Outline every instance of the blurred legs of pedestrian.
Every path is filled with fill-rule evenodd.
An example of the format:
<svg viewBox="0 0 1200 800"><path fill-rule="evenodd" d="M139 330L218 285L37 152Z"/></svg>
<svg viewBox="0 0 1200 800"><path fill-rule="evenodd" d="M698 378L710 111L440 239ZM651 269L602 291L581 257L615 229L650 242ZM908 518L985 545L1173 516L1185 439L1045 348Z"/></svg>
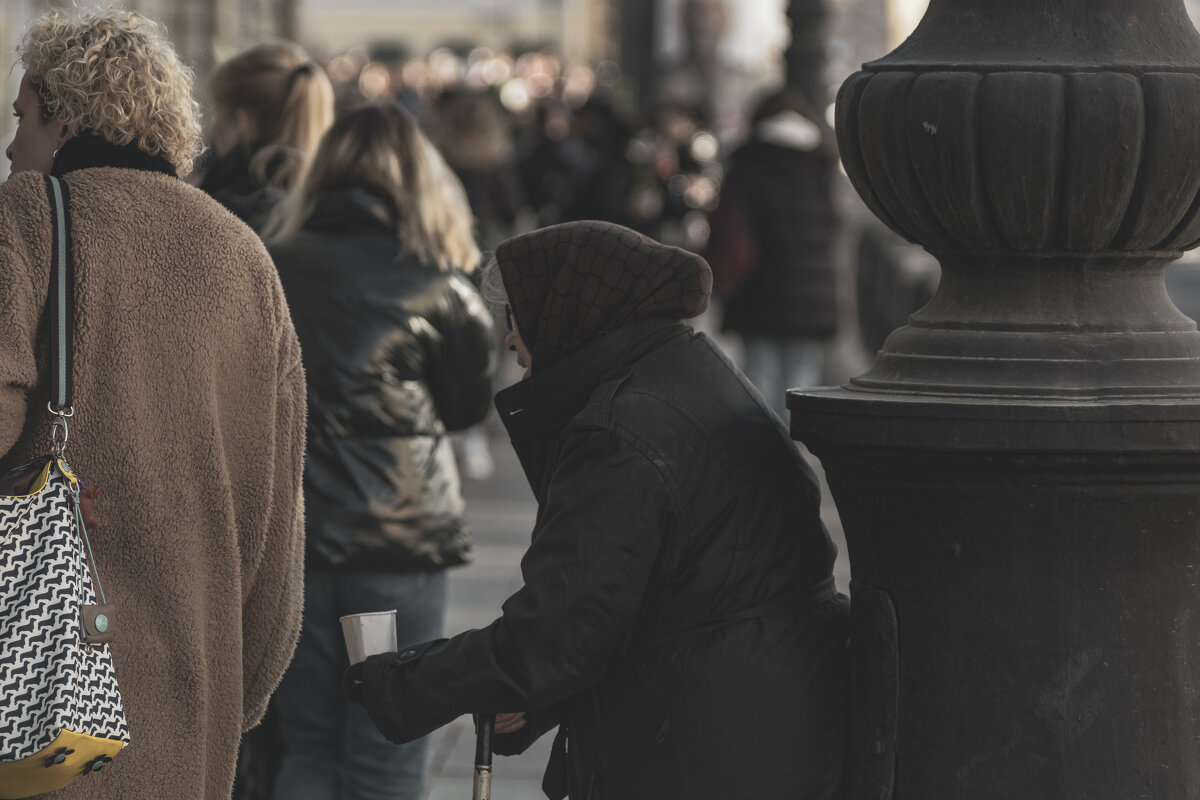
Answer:
<svg viewBox="0 0 1200 800"><path fill-rule="evenodd" d="M789 389L811 387L820 384L825 358L825 341L813 339L743 336L743 372L759 391L772 409L786 422L789 418L786 406L786 393Z"/></svg>
<svg viewBox="0 0 1200 800"><path fill-rule="evenodd" d="M489 423L484 423L450 435L460 475L471 480L486 480L495 473L495 462L491 453Z"/></svg>
<svg viewBox="0 0 1200 800"><path fill-rule="evenodd" d="M341 615L397 609L398 644L425 641L442 636L446 599L446 576L443 570L402 573L312 570L306 574L303 628L295 656L273 699L283 732L284 754L274 793L275 800L419 800L422 796L429 740L425 739L401 746L392 745L376 729L361 706L347 703L342 692L342 674L349 664L339 619Z"/></svg>

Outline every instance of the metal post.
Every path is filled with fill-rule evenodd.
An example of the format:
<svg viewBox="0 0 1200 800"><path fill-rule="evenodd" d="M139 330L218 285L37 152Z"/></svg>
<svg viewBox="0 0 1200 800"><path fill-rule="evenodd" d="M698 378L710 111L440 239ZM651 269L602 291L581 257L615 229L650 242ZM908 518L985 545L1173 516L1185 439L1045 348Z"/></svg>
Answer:
<svg viewBox="0 0 1200 800"><path fill-rule="evenodd" d="M789 0L787 11L793 37L785 53L785 60L788 84L800 90L815 109L824 109L828 101L824 75L826 63L826 38L824 29L827 13L824 0Z"/></svg>
<svg viewBox="0 0 1200 800"><path fill-rule="evenodd" d="M1200 38L1178 0L933 0L918 30L896 50L848 79L838 97L838 138L847 173L868 205L890 227L937 255L944 274L934 298L888 339L871 370L842 388L791 393L792 432L822 458L846 530L853 573L853 657L849 797L855 800L1130 798L1200 798L1200 612L1200 332L1169 302L1162 278L1167 265L1200 240Z"/></svg>
<svg viewBox="0 0 1200 800"><path fill-rule="evenodd" d="M278 0L277 13L277 35L282 38L293 41L298 40L300 35L300 0Z"/></svg>
<svg viewBox="0 0 1200 800"><path fill-rule="evenodd" d="M621 48L621 62L623 70L634 79L637 89L637 108L642 116L646 117L653 108L656 98L657 89L655 60L656 54L658 5L657 0L621 0L620 12Z"/></svg>

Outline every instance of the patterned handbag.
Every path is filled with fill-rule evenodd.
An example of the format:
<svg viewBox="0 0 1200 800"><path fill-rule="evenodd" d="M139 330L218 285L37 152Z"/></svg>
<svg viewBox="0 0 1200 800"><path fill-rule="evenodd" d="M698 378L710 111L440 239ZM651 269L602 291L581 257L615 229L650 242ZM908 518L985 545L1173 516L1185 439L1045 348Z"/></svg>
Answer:
<svg viewBox="0 0 1200 800"><path fill-rule="evenodd" d="M66 184L47 177L53 230L50 293L51 401L53 453L0 477L0 799L24 798L58 789L74 780L104 768L130 739L108 643L114 633L112 612L98 577L85 524L81 496L85 488L64 459L71 407L73 276Z"/></svg>

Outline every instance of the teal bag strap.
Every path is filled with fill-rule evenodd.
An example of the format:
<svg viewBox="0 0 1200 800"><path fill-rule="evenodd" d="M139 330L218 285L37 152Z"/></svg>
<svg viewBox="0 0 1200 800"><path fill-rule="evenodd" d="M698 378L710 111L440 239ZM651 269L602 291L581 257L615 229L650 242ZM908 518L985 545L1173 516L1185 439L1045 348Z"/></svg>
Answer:
<svg viewBox="0 0 1200 800"><path fill-rule="evenodd" d="M74 306L74 263L70 221L68 213L69 189L66 183L53 176L45 176L51 212L52 250L49 300L51 365L49 410L54 417L52 436L58 467L64 473L70 470L62 459L69 432L67 418L73 416L72 394ZM102 603L107 604L80 506L79 487L76 477L70 475L70 489L81 538L86 547L86 553L96 588Z"/></svg>
<svg viewBox="0 0 1200 800"><path fill-rule="evenodd" d="M68 210L69 189L66 183L52 176L44 176L51 214L51 266L48 310L50 325L50 369L48 409L53 416L52 439L56 455L61 459L69 434L68 418L73 416L72 394L74 305L74 268L73 247Z"/></svg>
<svg viewBox="0 0 1200 800"><path fill-rule="evenodd" d="M52 251L49 308L50 316L51 369L50 382L50 408L53 413L65 412L70 415L72 395L72 339L74 307L74 264L69 217L67 213L69 198L69 187L57 178L46 175L46 184L51 210L52 236Z"/></svg>

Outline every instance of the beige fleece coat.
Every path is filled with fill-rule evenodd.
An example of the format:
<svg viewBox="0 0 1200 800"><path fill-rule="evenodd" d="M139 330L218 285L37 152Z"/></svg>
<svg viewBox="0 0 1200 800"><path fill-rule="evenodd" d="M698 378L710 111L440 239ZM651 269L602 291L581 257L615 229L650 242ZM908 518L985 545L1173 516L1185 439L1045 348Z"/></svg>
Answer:
<svg viewBox="0 0 1200 800"><path fill-rule="evenodd" d="M68 174L76 267L75 410L66 457L84 481L100 487L94 545L102 583L115 610L117 638L111 646L132 742L108 768L47 797L140 800L230 797L240 733L257 723L291 656L298 635L302 593L303 513L300 486L304 441L305 392L298 343L272 262L254 233L205 194L168 175L102 167ZM10 467L50 451L45 320L50 254L50 212L42 175L20 172L0 188L0 467Z"/></svg>

